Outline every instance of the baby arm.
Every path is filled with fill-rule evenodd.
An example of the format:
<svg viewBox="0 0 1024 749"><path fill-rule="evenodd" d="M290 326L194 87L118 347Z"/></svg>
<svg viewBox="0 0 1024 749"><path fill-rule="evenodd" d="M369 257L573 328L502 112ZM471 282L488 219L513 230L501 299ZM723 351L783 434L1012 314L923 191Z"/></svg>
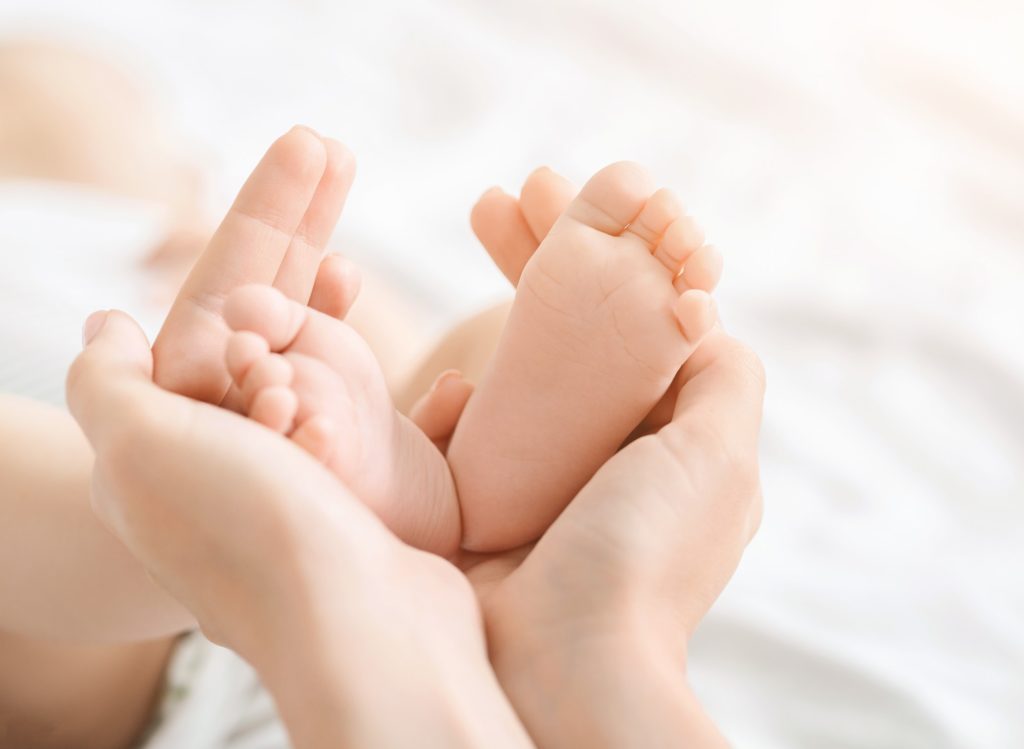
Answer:
<svg viewBox="0 0 1024 749"><path fill-rule="evenodd" d="M193 617L149 578L142 567L94 516L89 505L93 455L72 417L55 407L0 393L0 569L0 630L53 639L104 642L143 639L179 632L194 625Z"/></svg>

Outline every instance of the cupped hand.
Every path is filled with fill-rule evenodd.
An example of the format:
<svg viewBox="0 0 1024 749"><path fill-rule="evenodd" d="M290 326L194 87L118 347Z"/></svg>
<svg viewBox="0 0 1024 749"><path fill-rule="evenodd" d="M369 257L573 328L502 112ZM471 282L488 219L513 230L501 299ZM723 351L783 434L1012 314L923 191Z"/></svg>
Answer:
<svg viewBox="0 0 1024 749"><path fill-rule="evenodd" d="M343 145L297 126L277 140L254 169L224 220L196 264L173 305L153 349L156 382L167 389L230 407L235 406L223 357L229 331L219 312L227 296L234 288L250 282L273 283L293 297L331 316L343 316L357 291L358 279L349 263L332 254L321 260L324 245L332 232L354 176L354 159ZM117 544L105 544L102 531L96 535L104 561L118 566L117 584L105 598L104 616L90 618L89 636L105 638L151 638L179 632L196 626L192 614L154 585Z"/></svg>
<svg viewBox="0 0 1024 749"><path fill-rule="evenodd" d="M95 313L86 324L87 345L68 373L68 404L95 452L93 510L164 588L186 606L210 638L233 649L255 666L276 698L296 746L361 745L407 745L429 735L440 745L524 746L528 743L488 664L479 608L466 578L446 560L405 546L321 464L285 438L229 410L165 391L152 382L153 356L143 333L127 315L113 311Z"/></svg>
<svg viewBox="0 0 1024 749"><path fill-rule="evenodd" d="M495 632L515 617L514 611L529 612L534 621L521 625L540 638L548 631L583 631L587 626L629 627L682 653L688 638L727 583L760 522L762 507L758 458L758 442L765 377L758 359L748 348L718 330L704 341L682 370L672 421L655 432L632 441L599 470L516 570L492 592L488 605L494 612Z"/></svg>
<svg viewBox="0 0 1024 749"><path fill-rule="evenodd" d="M306 518L317 518L307 528L324 527L339 503L327 499L341 497L358 528L362 514L349 502L343 488L320 466L277 435L231 411L165 391L152 383L153 357L143 333L127 315L112 311L94 313L86 323L88 344L69 370L67 393L68 405L96 453L92 496L95 513L147 568L152 576L191 611L210 638L243 650L251 633L238 630L237 622L264 622L275 614L277 603L296 592L285 583L297 570L289 566L299 545L297 528L307 529ZM317 548L314 537L301 539L303 552ZM288 477L302 474L303 481L293 486ZM370 532L362 549L373 544L374 534ZM252 610L265 602L267 610ZM293 512L301 503L303 514Z"/></svg>
<svg viewBox="0 0 1024 749"><path fill-rule="evenodd" d="M685 678L688 638L729 580L760 521L761 502L757 447L765 379L757 356L718 329L703 341L680 372L671 422L629 443L600 469L535 545L502 554L465 556L460 563L476 589L485 618L491 661L504 689L538 745L726 747L726 741L698 703ZM441 446L454 427L472 386L450 374L412 412Z"/></svg>
<svg viewBox="0 0 1024 749"><path fill-rule="evenodd" d="M730 578L760 522L762 503L759 474L758 445L765 378L759 359L748 348L719 329L709 335L681 370L670 423L629 443L599 470L536 544L503 554L465 554L460 562L477 589L490 627L492 653L518 652L528 639L532 646L585 634L588 629L632 632L653 638L682 655L687 639ZM413 409L413 416L442 447L470 394L471 385L450 374Z"/></svg>
<svg viewBox="0 0 1024 749"><path fill-rule="evenodd" d="M677 651L727 582L760 520L761 504L757 446L764 386L763 369L755 354L719 329L713 331L680 370L672 386L620 452L596 474L536 545L499 555L465 555L462 563L477 586L486 610L502 612L488 618L499 641L505 629L526 632L544 641L547 630L573 631L576 620L620 627L642 609L644 618L662 630ZM572 183L544 167L530 174L518 198L494 188L483 195L470 215L474 231L500 271L515 285L537 247L577 192ZM447 373L411 411L412 417L443 449L473 388L456 374ZM524 618L535 618L534 626L520 626ZM712 288L718 277L706 279Z"/></svg>

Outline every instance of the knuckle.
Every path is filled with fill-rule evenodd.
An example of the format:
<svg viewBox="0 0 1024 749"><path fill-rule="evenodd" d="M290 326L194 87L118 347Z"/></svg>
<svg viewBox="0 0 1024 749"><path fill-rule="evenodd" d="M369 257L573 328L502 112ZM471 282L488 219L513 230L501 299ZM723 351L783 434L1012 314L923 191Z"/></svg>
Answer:
<svg viewBox="0 0 1024 749"><path fill-rule="evenodd" d="M88 381L90 374L94 367L95 353L87 348L79 354L74 360L68 370L65 382L65 388L70 400L79 393Z"/></svg>
<svg viewBox="0 0 1024 749"><path fill-rule="evenodd" d="M760 483L760 471L756 446L751 446L735 439L721 429L714 419L699 419L687 425L686 441L690 444L700 446L705 475L710 477L713 484L724 493L752 503L757 494Z"/></svg>

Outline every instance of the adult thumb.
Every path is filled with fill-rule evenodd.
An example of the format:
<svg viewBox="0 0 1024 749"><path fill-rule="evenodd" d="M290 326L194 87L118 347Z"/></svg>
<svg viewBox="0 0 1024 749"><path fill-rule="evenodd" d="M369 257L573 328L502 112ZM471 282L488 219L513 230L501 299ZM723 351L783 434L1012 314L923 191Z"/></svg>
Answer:
<svg viewBox="0 0 1024 749"><path fill-rule="evenodd" d="M88 438L95 444L95 437L104 424L116 419L125 405L124 398L138 391L137 385L151 384L153 365L152 354L146 336L134 320L122 312L111 310L93 313L86 321L83 331L83 350L71 365L66 382L66 395L69 408Z"/></svg>

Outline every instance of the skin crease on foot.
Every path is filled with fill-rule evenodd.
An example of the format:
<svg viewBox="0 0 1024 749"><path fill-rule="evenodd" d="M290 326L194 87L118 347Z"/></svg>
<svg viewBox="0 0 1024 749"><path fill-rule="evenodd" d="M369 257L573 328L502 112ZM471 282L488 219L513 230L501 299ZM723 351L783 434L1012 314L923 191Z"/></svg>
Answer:
<svg viewBox="0 0 1024 749"><path fill-rule="evenodd" d="M655 190L647 174L635 164L619 162L596 174L557 220L521 272L515 301L494 358L468 403L450 444L448 456L463 508L463 546L474 551L511 548L537 538L597 468L607 460L668 391L682 364L712 327L717 316L709 294L720 274L720 258L669 190ZM495 254L502 270L523 252L523 242L508 238L507 252ZM535 230L526 218L530 206L525 189L519 216L532 235ZM529 211L538 228L545 222L541 210ZM516 219L509 200L496 207Z"/></svg>

